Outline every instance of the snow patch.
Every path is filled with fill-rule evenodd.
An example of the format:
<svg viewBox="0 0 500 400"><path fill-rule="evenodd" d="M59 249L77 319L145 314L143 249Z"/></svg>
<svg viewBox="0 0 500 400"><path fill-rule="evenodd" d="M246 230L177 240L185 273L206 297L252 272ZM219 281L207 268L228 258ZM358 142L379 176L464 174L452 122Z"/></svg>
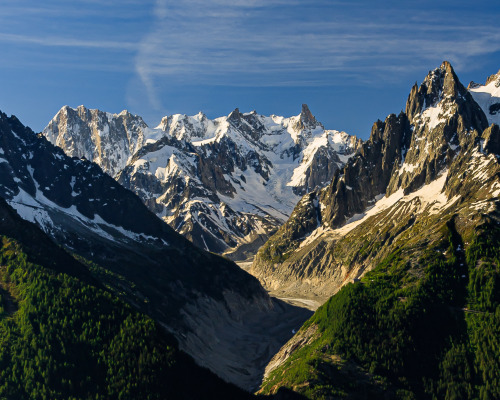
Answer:
<svg viewBox="0 0 500 400"><path fill-rule="evenodd" d="M500 126L500 85L498 85L499 79L494 80L487 85L479 85L476 87L469 89L472 96L482 109L486 116L490 125L494 123ZM490 111L490 106L492 108Z"/></svg>
<svg viewBox="0 0 500 400"><path fill-rule="evenodd" d="M452 114L454 109L451 106L446 109L443 108L443 104L442 102L433 107L430 107L421 113L421 118L430 130L435 128L442 123L445 123Z"/></svg>
<svg viewBox="0 0 500 400"><path fill-rule="evenodd" d="M112 241L120 240L118 236L112 235L102 228L106 227L118 232L123 236L138 242L142 242L146 240L159 240L157 238L140 233L133 232L112 224L105 222L99 215L95 214L93 219L88 218L79 212L74 204L68 208L64 208L58 205L46 197L39 189L37 182L34 180L37 189L34 197L20 188L18 194L10 200L8 200L9 204L14 208L23 219L37 224L48 234L56 228L51 216L52 213L62 213L73 219L76 222L83 225L98 235ZM31 175L33 170L29 167ZM167 243L163 240L163 244Z"/></svg>
<svg viewBox="0 0 500 400"><path fill-rule="evenodd" d="M380 213L398 204L401 205L407 204L418 197L420 204L420 212L428 211L429 213L434 214L452 205L458 200L459 196L453 198L448 200L443 190L447 175L447 171L444 171L440 177L427 185L412 193L405 195L402 188L388 197L384 197L378 200L373 206L368 208L364 213L354 215L347 221L345 225L340 228L333 230L334 233L344 235L366 221L371 217Z"/></svg>

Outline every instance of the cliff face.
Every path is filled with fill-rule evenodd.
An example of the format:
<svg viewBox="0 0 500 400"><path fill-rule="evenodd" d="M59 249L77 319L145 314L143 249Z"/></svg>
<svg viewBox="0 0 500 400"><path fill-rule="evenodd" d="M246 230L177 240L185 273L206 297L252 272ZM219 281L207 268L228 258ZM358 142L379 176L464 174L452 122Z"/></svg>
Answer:
<svg viewBox="0 0 500 400"><path fill-rule="evenodd" d="M84 157L88 160L97 163L105 172L114 177L125 167L131 155L135 153L144 143L144 137L147 126L140 116L133 115L126 111L116 114L107 113L94 109L88 109L83 106L73 109L65 105L48 124L43 133L51 143L60 147L71 157Z"/></svg>

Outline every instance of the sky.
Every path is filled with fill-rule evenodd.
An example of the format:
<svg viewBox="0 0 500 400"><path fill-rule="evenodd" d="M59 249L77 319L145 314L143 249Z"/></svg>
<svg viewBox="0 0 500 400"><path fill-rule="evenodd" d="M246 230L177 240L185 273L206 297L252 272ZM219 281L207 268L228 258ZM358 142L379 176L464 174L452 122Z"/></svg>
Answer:
<svg viewBox="0 0 500 400"><path fill-rule="evenodd" d="M14 115L37 132L41 131L63 105L75 107L81 104L113 113L126 109L143 117L150 126L155 127L163 116L178 113L193 115L201 111L211 118L227 115L237 107L243 112L255 110L261 114L290 116L299 114L303 103L307 103L313 114L328 129L343 130L364 139L368 138L373 122L403 109L412 84L423 81L426 74L446 60L450 61L465 86L472 80L483 84L487 77L500 69L500 2L488 0L379 1L291 0L64 0L2 0L0 7L0 111Z"/></svg>

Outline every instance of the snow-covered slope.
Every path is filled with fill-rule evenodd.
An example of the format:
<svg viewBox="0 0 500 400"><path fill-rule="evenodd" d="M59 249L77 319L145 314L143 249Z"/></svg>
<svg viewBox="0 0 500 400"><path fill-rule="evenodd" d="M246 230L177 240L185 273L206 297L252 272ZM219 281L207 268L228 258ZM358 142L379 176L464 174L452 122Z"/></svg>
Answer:
<svg viewBox="0 0 500 400"><path fill-rule="evenodd" d="M487 80L485 85L482 85L471 82L469 86L469 90L476 102L480 105L487 117L490 124L494 123L500 126L500 70L497 74L490 76Z"/></svg>
<svg viewBox="0 0 500 400"><path fill-rule="evenodd" d="M295 117L263 116L255 112L241 113L236 109L227 116L210 120L202 113L192 116L178 114L164 117L156 129L148 129L142 121L133 125L137 129L119 133L103 135L104 128L96 129L96 119L87 119L90 128L82 128L82 118L70 125L58 115L72 112L65 106L44 131L44 135L70 155L83 156L98 163L124 186L138 194L147 206L179 232L204 249L216 252L232 252L235 258L245 258L252 253L287 219L301 195L327 184L337 169L341 168L362 142L344 132L326 130L313 116L307 106L303 105L301 113ZM94 142L102 141L104 135L110 148L116 143L125 143L124 138L137 137L127 146L118 144L116 150L105 153ZM99 132L90 137L100 139L81 141L82 132ZM93 110L94 114L113 121L108 114ZM113 168L107 167L112 159ZM126 156L129 162L122 164Z"/></svg>

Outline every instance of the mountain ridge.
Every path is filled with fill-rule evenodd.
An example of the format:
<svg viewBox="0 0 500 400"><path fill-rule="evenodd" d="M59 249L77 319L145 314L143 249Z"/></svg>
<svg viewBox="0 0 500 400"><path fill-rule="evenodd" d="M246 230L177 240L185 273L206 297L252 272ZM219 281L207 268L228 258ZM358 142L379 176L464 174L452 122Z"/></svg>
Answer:
<svg viewBox="0 0 500 400"><path fill-rule="evenodd" d="M283 290L287 285L294 295L298 295L302 281L306 292L312 296L319 295L324 300L353 278L367 270L366 265L361 264L352 270L332 258L331 253L335 247L336 237L343 235L346 230L343 226L351 226L366 215L368 210L401 190L399 197L408 195L423 186L431 183L448 168L463 148L468 147L482 134L486 135L488 123L484 113L459 81L450 64L445 61L440 67L430 72L420 87L415 86L411 89L406 108L407 114L389 115L384 122L377 121L373 126L370 138L334 177L330 185L303 198L299 203L291 217L259 251L250 270L269 290ZM317 248L311 248L311 242L316 243ZM494 125L490 130L496 132ZM326 239L321 241L322 234Z"/></svg>

